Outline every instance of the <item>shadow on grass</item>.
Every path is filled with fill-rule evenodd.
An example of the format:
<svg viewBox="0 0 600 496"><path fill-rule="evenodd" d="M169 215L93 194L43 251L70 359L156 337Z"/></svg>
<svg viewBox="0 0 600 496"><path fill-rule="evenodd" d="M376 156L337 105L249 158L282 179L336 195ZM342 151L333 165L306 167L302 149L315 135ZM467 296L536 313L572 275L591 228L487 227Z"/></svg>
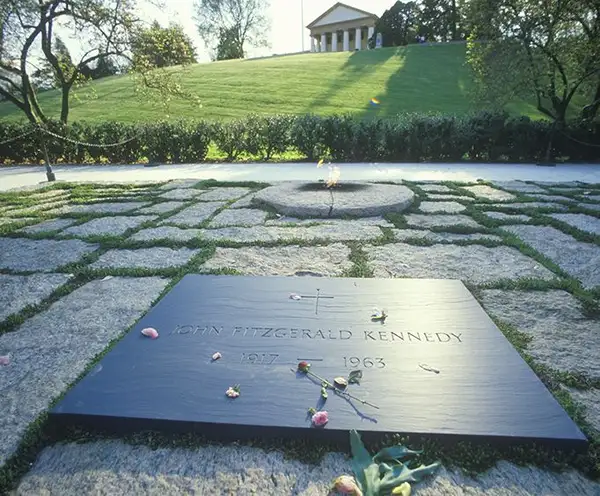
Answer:
<svg viewBox="0 0 600 496"><path fill-rule="evenodd" d="M473 79L465 61L465 50L457 50L456 46L448 45L427 46L409 45L395 49L394 54L402 59L402 63L387 81L385 92L374 96L381 103L377 105L367 104L363 112L359 114L361 118L393 117L403 113L415 112L464 113L475 108L475 100L473 94Z"/></svg>
<svg viewBox="0 0 600 496"><path fill-rule="evenodd" d="M359 80L369 75L376 67L384 64L391 58L397 55L399 49L388 48L379 50L366 50L355 52L349 57L342 69L344 74L343 77L337 77L325 92L312 101L306 109L306 113L310 113L329 105L330 100L334 98L336 94L342 91Z"/></svg>

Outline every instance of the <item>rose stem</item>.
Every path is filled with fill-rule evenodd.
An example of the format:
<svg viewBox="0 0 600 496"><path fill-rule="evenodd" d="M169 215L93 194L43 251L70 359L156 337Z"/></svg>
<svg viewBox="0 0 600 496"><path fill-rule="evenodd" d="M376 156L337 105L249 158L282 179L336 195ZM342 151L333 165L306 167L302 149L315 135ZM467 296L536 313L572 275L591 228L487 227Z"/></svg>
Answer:
<svg viewBox="0 0 600 496"><path fill-rule="evenodd" d="M340 390L334 386L327 380L308 370L305 372L309 375L311 375L322 382L326 384L329 388L333 389L336 394L345 395L358 401L363 404L368 405L376 409L379 409L379 407L368 402L360 399L345 391Z"/></svg>

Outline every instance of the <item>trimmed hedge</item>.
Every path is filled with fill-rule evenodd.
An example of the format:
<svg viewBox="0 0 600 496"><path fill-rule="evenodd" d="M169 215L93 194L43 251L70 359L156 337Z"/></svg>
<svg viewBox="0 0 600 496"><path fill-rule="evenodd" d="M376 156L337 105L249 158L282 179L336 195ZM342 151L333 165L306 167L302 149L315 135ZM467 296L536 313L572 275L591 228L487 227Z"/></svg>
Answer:
<svg viewBox="0 0 600 496"><path fill-rule="evenodd" d="M0 163L39 163L43 159L41 139L45 139L52 162L73 163L195 163L205 162L211 143L230 161L241 159L270 160L290 151L312 161L325 156L336 162L362 162L366 161L399 162L471 161L484 162L539 162L545 160L549 142L552 137L551 159L574 162L591 162L600 160L600 123L572 123L559 131L549 121L531 121L528 117L511 117L503 113L483 112L464 116L440 115L404 115L396 117L360 120L348 115L323 117L314 115L290 116L285 115L265 116L251 115L245 118L228 122L211 123L203 121L158 122L133 125L114 122L95 124L75 122L65 127L58 123L50 123L49 130L84 144L74 143L49 136L38 131L11 143L0 145ZM0 142L31 130L30 124L0 123ZM85 144L110 144L124 141L134 137L131 141L117 146L97 147Z"/></svg>

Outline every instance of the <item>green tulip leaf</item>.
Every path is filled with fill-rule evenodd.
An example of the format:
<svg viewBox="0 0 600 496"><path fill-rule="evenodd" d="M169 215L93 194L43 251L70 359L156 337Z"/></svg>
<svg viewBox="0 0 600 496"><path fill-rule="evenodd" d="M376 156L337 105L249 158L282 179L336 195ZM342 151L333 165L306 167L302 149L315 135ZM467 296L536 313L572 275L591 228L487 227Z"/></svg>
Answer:
<svg viewBox="0 0 600 496"><path fill-rule="evenodd" d="M417 451L411 450L401 445L395 445L397 446L388 447L383 449L373 457L373 461L377 463L386 462L400 461L407 457L419 455L423 451Z"/></svg>
<svg viewBox="0 0 600 496"><path fill-rule="evenodd" d="M362 370L354 370L356 371L351 371L348 377L348 384L360 384L360 380L361 380L363 375Z"/></svg>

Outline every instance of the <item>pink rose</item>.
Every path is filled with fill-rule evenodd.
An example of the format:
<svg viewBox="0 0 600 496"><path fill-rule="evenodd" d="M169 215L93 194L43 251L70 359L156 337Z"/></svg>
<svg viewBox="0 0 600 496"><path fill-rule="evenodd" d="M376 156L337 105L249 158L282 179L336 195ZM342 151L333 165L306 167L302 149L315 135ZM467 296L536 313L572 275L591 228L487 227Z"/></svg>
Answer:
<svg viewBox="0 0 600 496"><path fill-rule="evenodd" d="M328 412L324 411L320 411L315 413L312 417L312 424L317 427L321 427L328 423Z"/></svg>

